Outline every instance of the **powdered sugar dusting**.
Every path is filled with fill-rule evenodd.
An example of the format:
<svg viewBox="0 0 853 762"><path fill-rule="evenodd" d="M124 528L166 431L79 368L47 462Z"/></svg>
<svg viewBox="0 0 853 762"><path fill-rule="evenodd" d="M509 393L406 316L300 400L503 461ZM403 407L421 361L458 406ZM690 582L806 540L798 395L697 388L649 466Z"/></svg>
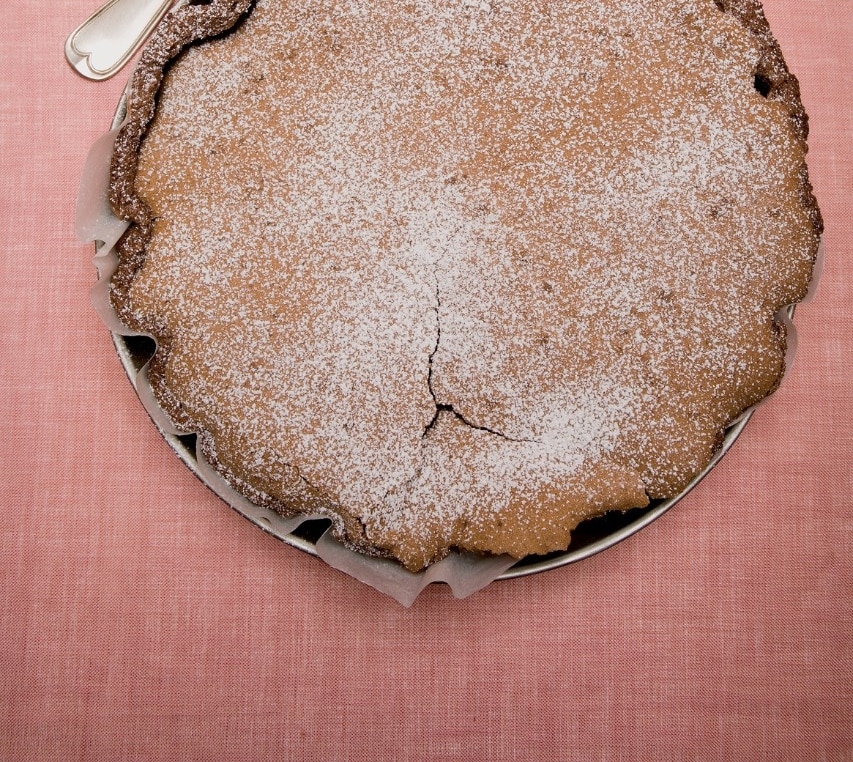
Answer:
<svg viewBox="0 0 853 762"><path fill-rule="evenodd" d="M154 234L130 293L130 308L142 323L168 336L167 394L210 438L219 468L284 511L311 501L344 515L352 543L398 556L412 569L430 562L454 545L520 554L558 548L578 520L607 508L625 508L679 490L709 459L722 426L776 385L783 351L771 325L774 311L803 293L815 239L795 183L804 155L781 104L762 98L752 86L757 51L750 35L711 1L519 3L508 0L397 3L319 0L294 6L262 0L234 34L189 49L170 71L141 155L137 188L156 216Z"/></svg>

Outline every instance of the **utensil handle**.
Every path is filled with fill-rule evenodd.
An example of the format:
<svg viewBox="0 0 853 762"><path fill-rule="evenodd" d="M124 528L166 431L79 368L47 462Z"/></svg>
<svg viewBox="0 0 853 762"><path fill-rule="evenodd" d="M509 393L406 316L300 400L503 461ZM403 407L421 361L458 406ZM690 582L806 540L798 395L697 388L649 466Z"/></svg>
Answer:
<svg viewBox="0 0 853 762"><path fill-rule="evenodd" d="M85 77L95 80L107 79L119 71L139 49L158 23L173 4L175 0L109 0L70 34L65 45L65 55L72 67Z"/></svg>

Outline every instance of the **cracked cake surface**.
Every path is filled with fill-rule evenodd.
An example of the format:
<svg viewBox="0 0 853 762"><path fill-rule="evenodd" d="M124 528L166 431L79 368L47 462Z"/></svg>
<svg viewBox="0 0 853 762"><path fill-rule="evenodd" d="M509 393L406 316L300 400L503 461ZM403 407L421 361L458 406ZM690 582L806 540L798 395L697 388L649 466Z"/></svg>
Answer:
<svg viewBox="0 0 853 762"><path fill-rule="evenodd" d="M396 558L415 571L455 548L520 556L565 548L577 523L607 510L627 509L679 493L710 460L729 422L775 389L784 370L785 331L773 315L806 293L822 227L805 168L807 122L797 89L757 2L750 0L581 0L569 3L460 0L442 2L215 0L176 9L147 48L129 89L128 118L116 142L110 191L115 210L133 223L119 245L120 266L111 283L113 305L126 324L159 340L150 375L155 396L176 425L198 432L204 457L244 496L283 513L320 512L332 518L339 537L359 551Z"/></svg>

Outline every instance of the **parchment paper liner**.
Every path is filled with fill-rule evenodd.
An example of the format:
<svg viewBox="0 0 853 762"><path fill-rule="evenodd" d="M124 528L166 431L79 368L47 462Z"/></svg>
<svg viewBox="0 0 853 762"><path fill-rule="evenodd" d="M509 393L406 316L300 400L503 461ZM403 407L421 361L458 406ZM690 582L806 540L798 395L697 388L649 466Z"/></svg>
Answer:
<svg viewBox="0 0 853 762"><path fill-rule="evenodd" d="M744 412L728 429L722 446L704 470L676 497L655 503L638 518L576 551L552 554L539 561L517 565L517 560L507 556L484 556L468 553L452 552L443 560L418 573L410 573L395 561L371 557L352 551L336 540L328 529L313 545L292 533L306 522L323 516L302 515L286 518L252 503L233 489L204 459L198 451L192 452L178 438L191 433L176 429L154 398L148 378L147 363L137 370L122 345L121 338L141 335L126 328L113 310L109 297L109 282L118 262L114 247L129 224L114 215L108 202L109 169L115 138L121 126L125 102L123 98L115 115L113 129L96 141L88 155L81 182L76 211L76 233L83 242L96 242L95 265L99 278L91 293L93 305L103 321L112 333L123 364L144 407L166 440L191 470L226 503L261 528L287 543L320 557L329 565L390 596L408 608L425 587L435 582L447 582L456 598L464 598L498 579L508 579L554 568L588 557L627 538L659 517L686 495L710 472L739 436L751 416L769 397ZM777 312L776 319L787 327L786 374L790 371L796 351L797 335L792 321L794 305ZM821 243L808 293L803 301L810 301L814 296L823 267L823 247Z"/></svg>

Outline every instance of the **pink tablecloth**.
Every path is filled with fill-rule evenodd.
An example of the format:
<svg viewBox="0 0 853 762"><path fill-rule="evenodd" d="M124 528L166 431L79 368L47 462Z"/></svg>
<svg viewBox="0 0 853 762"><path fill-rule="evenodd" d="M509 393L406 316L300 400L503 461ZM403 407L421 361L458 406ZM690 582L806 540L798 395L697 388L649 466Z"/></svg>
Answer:
<svg viewBox="0 0 853 762"><path fill-rule="evenodd" d="M759 411L732 452L688 500L632 540L579 565L491 587L460 603L442 585L428 589L410 610L302 553L273 540L227 509L186 471L156 433L122 373L107 332L89 306L92 249L73 238L72 219L77 180L88 147L107 126L125 78L95 85L72 74L61 55L65 35L96 6L96 0L20 0L5 5L0 34L0 242L0 476L0 760L262 759L453 760L851 760L851 530L853 229L850 210L853 127L853 3L849 0L766 0L767 12L801 86L812 127L809 166L826 221L826 268L817 300L797 312L801 344L795 368L773 401Z"/></svg>

